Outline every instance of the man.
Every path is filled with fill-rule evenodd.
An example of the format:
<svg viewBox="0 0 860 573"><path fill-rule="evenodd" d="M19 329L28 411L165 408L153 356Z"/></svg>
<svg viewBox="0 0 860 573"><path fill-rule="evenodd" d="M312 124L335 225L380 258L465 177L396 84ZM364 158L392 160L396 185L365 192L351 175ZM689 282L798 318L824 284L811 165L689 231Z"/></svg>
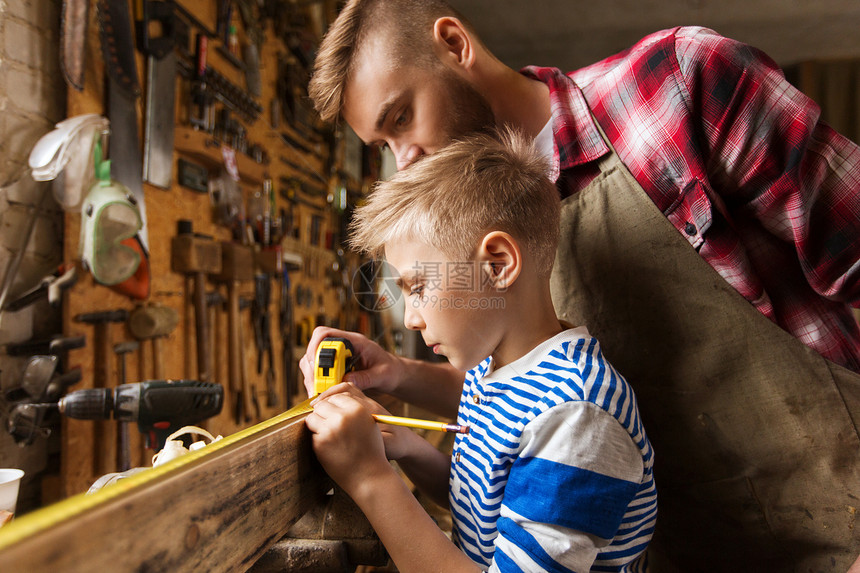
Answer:
<svg viewBox="0 0 860 573"><path fill-rule="evenodd" d="M601 340L606 355L633 385L656 453L655 475L660 487L660 516L649 556L658 570L845 570L860 547L852 522L860 470L856 461L860 441L853 421L860 417L860 331L849 307L860 298L858 254L860 149L818 120L818 107L789 85L771 59L752 48L697 27L656 32L622 53L567 75L553 69L530 67L519 73L503 65L480 42L471 27L443 2L361 0L348 2L322 44L309 92L324 120L343 118L366 143L390 146L401 169L462 134L508 123L533 136L553 159L553 176L563 199L560 246L553 276L553 301L561 318L585 326ZM444 367L392 357L364 340L354 339L364 369L350 378L360 388L374 387L413 402ZM446 384L424 405L451 414L462 387L462 377L449 370ZM309 356L330 329L317 329L309 347Z"/></svg>

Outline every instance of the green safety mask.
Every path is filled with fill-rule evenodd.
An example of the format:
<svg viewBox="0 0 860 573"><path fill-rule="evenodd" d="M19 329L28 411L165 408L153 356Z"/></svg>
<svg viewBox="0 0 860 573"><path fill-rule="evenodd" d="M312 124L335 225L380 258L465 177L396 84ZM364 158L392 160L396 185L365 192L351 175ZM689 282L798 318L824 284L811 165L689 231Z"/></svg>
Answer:
<svg viewBox="0 0 860 573"><path fill-rule="evenodd" d="M129 245L142 226L141 215L131 192L122 184L110 178L110 161L101 159L101 146L96 144L95 149L96 181L90 189L82 204L82 218L80 244L82 262L93 275L96 281L105 285L119 284L132 276L141 264L141 254Z"/></svg>

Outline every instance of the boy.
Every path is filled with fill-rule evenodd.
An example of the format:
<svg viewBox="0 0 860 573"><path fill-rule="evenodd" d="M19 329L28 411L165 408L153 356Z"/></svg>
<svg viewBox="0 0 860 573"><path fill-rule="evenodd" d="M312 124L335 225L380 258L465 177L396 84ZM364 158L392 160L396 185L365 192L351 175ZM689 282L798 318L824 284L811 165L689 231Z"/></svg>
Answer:
<svg viewBox="0 0 860 573"><path fill-rule="evenodd" d="M405 326L420 331L428 346L466 374L457 420L471 431L457 436L450 459L408 429L376 425L370 415L384 410L347 382L321 394L307 420L316 453L324 467L367 515L400 571L590 571L638 571L656 519L656 492L652 475L652 454L630 386L603 358L598 344L583 327L566 329L557 319L550 297L549 278L558 240L559 199L543 161L525 136L509 130L500 134L475 135L446 147L379 185L355 215L350 244L373 255L383 254L397 272L406 301ZM450 505L458 550L426 515L386 460L395 460L421 490L442 505Z"/></svg>

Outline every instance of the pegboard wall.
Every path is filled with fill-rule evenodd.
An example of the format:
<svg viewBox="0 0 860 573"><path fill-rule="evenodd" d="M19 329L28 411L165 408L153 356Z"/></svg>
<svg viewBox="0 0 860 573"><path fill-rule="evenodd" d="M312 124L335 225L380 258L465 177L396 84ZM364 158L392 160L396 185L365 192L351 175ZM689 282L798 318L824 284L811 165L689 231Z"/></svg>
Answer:
<svg viewBox="0 0 860 573"><path fill-rule="evenodd" d="M198 379L208 359L211 367L208 379L225 387L222 413L198 424L214 434L227 435L285 410L288 405L306 397L297 365L313 327L324 324L372 334L375 316L362 310L350 287L361 260L340 248L349 209L378 174L379 157L352 136L320 124L306 97L307 76L317 42L335 11L335 2L183 0L165 18L136 26L135 62L140 95L131 99L140 148L133 151L146 157L165 130L151 116L172 88L174 99L168 185L142 184L149 242L149 295L139 299L97 282L80 264L78 253L82 214L68 213L65 223L65 261L79 264L79 280L66 294L63 313L64 336L86 336L86 346L68 351L64 368L81 367L82 380L69 390L157 379ZM101 475L117 470L119 428L115 421L101 422L63 418L59 498L84 491ZM111 82L102 49L104 23L97 1L89 6L82 90L69 89L68 116L96 112L112 119L109 150L114 163L129 151L115 147L128 138L109 103ZM194 275L200 250L179 254L178 228L191 226L193 240L222 247L232 258L235 282L209 274L204 275L206 345L200 348ZM142 308L179 319L165 337L137 340L127 320L99 325L76 320L83 314L119 310L137 313ZM157 67L164 62L140 51L143 32L154 38L175 37L173 73ZM148 466L154 450L147 450L136 427L129 428L131 467ZM238 349L231 346L229 301L232 290L238 293ZM131 19L142 21L142 4L130 3ZM116 345L128 342L138 347L120 356ZM167 2L146 2L152 13Z"/></svg>

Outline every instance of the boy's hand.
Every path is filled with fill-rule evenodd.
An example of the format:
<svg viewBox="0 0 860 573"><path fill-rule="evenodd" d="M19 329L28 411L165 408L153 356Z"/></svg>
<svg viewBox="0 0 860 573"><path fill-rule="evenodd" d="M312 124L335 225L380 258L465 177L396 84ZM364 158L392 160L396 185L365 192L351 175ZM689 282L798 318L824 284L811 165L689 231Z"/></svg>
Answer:
<svg viewBox="0 0 860 573"><path fill-rule="evenodd" d="M372 415L376 409L380 414L385 410L351 385L344 383L327 390L314 403L314 410L306 417L306 425L313 434L312 439L314 451L327 473L351 496L357 493L357 488L364 486L372 487L375 478L393 471L386 457L382 435Z"/></svg>
<svg viewBox="0 0 860 573"><path fill-rule="evenodd" d="M388 460L397 460L409 453L409 443L411 439L418 438L417 434L408 428L378 423L378 427L383 439L385 454ZM313 402L314 407L322 401L328 400L337 394L346 394L362 405L369 414L391 414L387 410L374 400L368 397L351 383L342 383L331 388L320 394Z"/></svg>
<svg viewBox="0 0 860 573"><path fill-rule="evenodd" d="M355 358L354 370L345 374L343 381L352 383L361 390L376 389L390 394L402 376L402 362L396 357L386 351L381 347L361 334L343 331L327 327L315 328L305 353L299 363L308 395L314 396L314 365L317 348L325 337L342 337L348 339L352 345Z"/></svg>

